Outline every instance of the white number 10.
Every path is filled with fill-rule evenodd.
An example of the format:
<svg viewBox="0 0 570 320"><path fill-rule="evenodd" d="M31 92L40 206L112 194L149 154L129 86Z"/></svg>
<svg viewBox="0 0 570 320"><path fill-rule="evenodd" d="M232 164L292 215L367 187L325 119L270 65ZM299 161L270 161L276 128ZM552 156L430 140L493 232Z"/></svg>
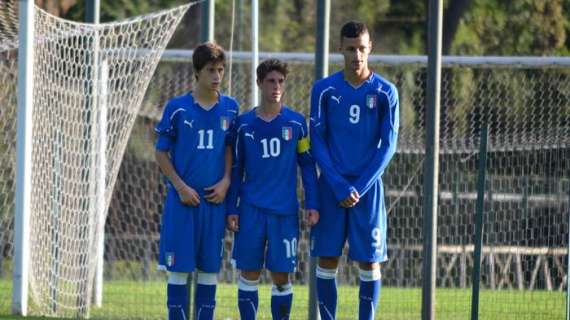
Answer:
<svg viewBox="0 0 570 320"><path fill-rule="evenodd" d="M350 116L349 121L354 124L358 123L359 122L360 114L360 109L359 105L351 105L349 110L349 114Z"/></svg>
<svg viewBox="0 0 570 320"><path fill-rule="evenodd" d="M279 156L280 152L280 140L277 138L271 138L268 143L267 139L262 139L261 141L263 149L262 159L263 158L275 157Z"/></svg>
<svg viewBox="0 0 570 320"><path fill-rule="evenodd" d="M297 240L298 239L294 238L290 241L286 239L283 239L284 246L285 244L286 254L287 258L295 257L296 256L297 246Z"/></svg>

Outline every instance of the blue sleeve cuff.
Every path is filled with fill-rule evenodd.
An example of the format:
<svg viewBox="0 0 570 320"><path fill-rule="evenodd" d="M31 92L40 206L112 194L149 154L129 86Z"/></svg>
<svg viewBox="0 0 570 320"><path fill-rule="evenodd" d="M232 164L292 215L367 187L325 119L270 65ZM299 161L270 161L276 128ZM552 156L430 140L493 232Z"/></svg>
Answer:
<svg viewBox="0 0 570 320"><path fill-rule="evenodd" d="M162 151L170 151L171 148L173 143L171 138L167 136L161 135L159 135L155 146L156 149Z"/></svg>
<svg viewBox="0 0 570 320"><path fill-rule="evenodd" d="M341 188L335 188L334 191L335 197L336 197L338 202L345 200L352 192L357 191L354 187L349 185L349 186Z"/></svg>

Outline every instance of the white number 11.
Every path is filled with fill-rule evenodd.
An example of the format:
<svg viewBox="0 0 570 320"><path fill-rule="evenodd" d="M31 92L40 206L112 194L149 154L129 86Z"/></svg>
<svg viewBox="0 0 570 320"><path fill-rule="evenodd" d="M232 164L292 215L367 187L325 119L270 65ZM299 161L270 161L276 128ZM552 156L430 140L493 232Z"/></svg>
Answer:
<svg viewBox="0 0 570 320"><path fill-rule="evenodd" d="M197 147L197 149L213 149L213 129L205 130L202 129L198 131L199 137L199 143ZM205 140L205 134L207 134L208 138L208 144L204 146Z"/></svg>

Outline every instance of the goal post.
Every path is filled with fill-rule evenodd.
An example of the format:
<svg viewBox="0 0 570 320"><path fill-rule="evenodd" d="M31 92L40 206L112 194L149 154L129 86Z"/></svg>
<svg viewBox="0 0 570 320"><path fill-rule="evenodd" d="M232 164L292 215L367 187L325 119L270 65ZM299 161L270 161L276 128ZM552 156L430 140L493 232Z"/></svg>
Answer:
<svg viewBox="0 0 570 320"><path fill-rule="evenodd" d="M51 15L33 5L33 1L21 1L20 6L20 55L17 171L15 249L13 313L28 315L28 295L33 301L33 313L51 316L89 317L90 303L101 306L102 294L105 220L113 188L130 133L149 82L165 47L183 15L193 3L116 23L92 24L70 22Z"/></svg>
<svg viewBox="0 0 570 320"><path fill-rule="evenodd" d="M18 95L17 146L16 192L15 215L15 240L13 282L13 302L12 313L19 315L27 316L28 308L28 291L30 247L30 204L32 183L31 179L32 145L32 120L34 97L33 85L34 67L33 59L34 37L34 1L20 1L19 19L20 25L19 41L20 47L18 54Z"/></svg>
<svg viewBox="0 0 570 320"><path fill-rule="evenodd" d="M107 209L105 196L107 169L107 160L106 156L107 144L108 113L107 108L109 67L107 61L103 59L100 69L98 73L100 81L97 89L99 97L100 111L97 118L98 124L97 129L98 143L97 147L98 173L96 176L96 212L95 216L98 220L96 233L99 237L96 247L96 255L97 259L95 272L94 293L94 298L93 302L96 307L101 307L103 302L103 283L104 261L105 222Z"/></svg>

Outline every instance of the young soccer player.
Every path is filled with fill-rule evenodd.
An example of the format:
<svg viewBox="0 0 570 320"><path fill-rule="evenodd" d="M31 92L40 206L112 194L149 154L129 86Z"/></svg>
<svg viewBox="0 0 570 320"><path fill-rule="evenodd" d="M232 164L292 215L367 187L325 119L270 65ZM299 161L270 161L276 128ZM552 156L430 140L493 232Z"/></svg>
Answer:
<svg viewBox="0 0 570 320"><path fill-rule="evenodd" d="M380 263L387 260L386 240L387 220L381 176L395 152L399 125L399 106L397 89L394 85L369 69L368 58L372 45L368 30L363 23L350 21L341 28L341 45L340 50L344 57L344 69L315 83L311 95L311 150L320 168L320 175L318 183L321 218L311 231L311 255L319 258L317 270L317 291L320 314L323 320L335 319L337 299L336 272L345 242L348 238L350 259L359 262L360 274L359 319L373 319L381 285Z"/></svg>
<svg viewBox="0 0 570 320"><path fill-rule="evenodd" d="M164 206L160 242L159 268L168 270L167 306L170 320L189 319L187 283L188 274L197 268L197 285L195 295L196 319L213 319L217 278L221 263L225 225L225 196L229 186L231 174L232 152L230 134L239 110L237 102L232 98L221 94L219 90L224 73L225 59L223 49L214 43L204 43L195 48L193 55L193 64L195 75L195 89L185 95L171 99L166 106L162 119L155 128L158 137L156 145L156 158L160 168L168 180L168 190Z"/></svg>
<svg viewBox="0 0 570 320"><path fill-rule="evenodd" d="M271 302L272 319L289 319L293 295L289 275L296 268L296 256L299 230L298 219L299 204L297 198L297 164L300 168L305 192L305 207L308 213L307 223L310 227L317 222L319 217L316 190L316 170L314 161L309 152L308 130L304 116L283 105L282 101L288 69L286 64L278 60L270 59L257 66L257 84L261 90L262 100L261 105L246 113L239 116L236 124L237 132L230 190L228 197L228 228L235 232L233 256L236 267L241 271L239 280L238 301L240 315L242 320L255 320L258 304L258 293L257 288L261 271L264 266L270 271L273 283Z"/></svg>

